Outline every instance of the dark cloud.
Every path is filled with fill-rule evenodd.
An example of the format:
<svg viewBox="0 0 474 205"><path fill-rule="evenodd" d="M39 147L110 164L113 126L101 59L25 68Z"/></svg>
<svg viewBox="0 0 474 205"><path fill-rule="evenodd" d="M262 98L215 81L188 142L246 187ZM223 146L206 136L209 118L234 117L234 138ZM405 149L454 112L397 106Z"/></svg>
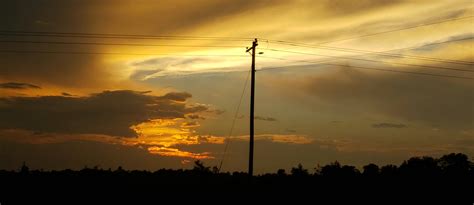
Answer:
<svg viewBox="0 0 474 205"><path fill-rule="evenodd" d="M208 112L218 115L220 115L226 112L225 110L217 109L209 109Z"/></svg>
<svg viewBox="0 0 474 205"><path fill-rule="evenodd" d="M175 101L179 102L183 102L187 100L187 99L192 97L192 95L188 93L184 92L171 92L169 93L168 93L163 96L159 97L161 99L166 99ZM206 108L207 110L207 107Z"/></svg>
<svg viewBox="0 0 474 205"><path fill-rule="evenodd" d="M22 97L0 98L0 129L18 129L42 132L78 134L101 134L119 136L132 137L137 135L129 128L133 125L153 119L163 119L184 118L186 114L190 114L206 110L208 108L203 105L188 106L185 101L192 96L188 93L171 93L161 96L146 95L140 92L128 90L119 90L115 91L106 91L85 97L48 96L34 97Z"/></svg>
<svg viewBox="0 0 474 205"><path fill-rule="evenodd" d="M295 129L291 129L287 128L285 131L287 132L294 133L297 131Z"/></svg>
<svg viewBox="0 0 474 205"><path fill-rule="evenodd" d="M265 117L259 116L255 116L254 118L255 120L268 121L272 122L277 121L277 119L272 117Z"/></svg>
<svg viewBox="0 0 474 205"><path fill-rule="evenodd" d="M39 86L27 83L11 82L7 82L9 83L0 83L0 88L9 89L39 89L42 87L39 87Z"/></svg>
<svg viewBox="0 0 474 205"><path fill-rule="evenodd" d="M229 1L213 0L186 1L166 0L157 1L139 0L104 0L100 1L92 0L73 0L69 1L55 0L39 0L35 1L23 0L15 1L2 1L0 9L3 18L0 18L0 23L5 28L16 28L21 30L41 27L45 25L36 23L40 18L42 22L47 22L56 29L61 31L94 31L106 29L111 33L123 32L123 27L135 33L168 34L188 30L200 25L219 21L223 18L247 12L257 11L263 7L267 7L269 4L274 5L285 2L282 0L233 0Z"/></svg>
<svg viewBox="0 0 474 205"><path fill-rule="evenodd" d="M206 118L198 114L190 114L186 116L187 118L192 119L201 119L202 120L206 119Z"/></svg>
<svg viewBox="0 0 474 205"><path fill-rule="evenodd" d="M66 92L62 92L61 95L69 97L73 96L75 96L71 94Z"/></svg>
<svg viewBox="0 0 474 205"><path fill-rule="evenodd" d="M95 88L99 85L109 82L109 78L103 77L110 75L101 65L100 67L98 60L101 57L94 55L78 55L56 54L20 53L1 53L0 64L2 66L0 69L0 75L4 79L18 81L39 82L63 86L81 88L88 87ZM37 50L46 50L51 51L57 49L66 49L61 47L55 48L42 45L34 47ZM17 50L33 50L25 46L5 46L6 49Z"/></svg>
<svg viewBox="0 0 474 205"><path fill-rule="evenodd" d="M78 55L34 53L1 53L0 64L0 75L5 79L39 82L46 82L49 84L72 87L96 87L108 81L107 74L104 67L100 61L101 56L97 55ZM42 0L34 1L20 0L18 1L2 1L0 4L0 23L5 30L28 30L70 32L89 32L93 31L94 23L88 19L89 13L92 5L85 3L83 4L78 1L66 1ZM50 45L12 44L2 44L2 50L31 51L59 51L100 52L98 47L73 47L61 45ZM3 36L8 40L34 40L30 37L8 36ZM49 22L48 30L44 30L44 23L38 24L38 18L42 22ZM45 38L46 42L52 38Z"/></svg>
<svg viewBox="0 0 474 205"><path fill-rule="evenodd" d="M194 105L190 106L185 109L187 113L194 113L206 111L209 109L207 105Z"/></svg>
<svg viewBox="0 0 474 205"><path fill-rule="evenodd" d="M186 128L190 128L199 127L200 125L199 123L195 121L190 121L192 122L185 122L181 124L181 127Z"/></svg>
<svg viewBox="0 0 474 205"><path fill-rule="evenodd" d="M408 126L404 124L387 123L385 122L382 123L380 123L372 124L373 129L374 128L405 128Z"/></svg>

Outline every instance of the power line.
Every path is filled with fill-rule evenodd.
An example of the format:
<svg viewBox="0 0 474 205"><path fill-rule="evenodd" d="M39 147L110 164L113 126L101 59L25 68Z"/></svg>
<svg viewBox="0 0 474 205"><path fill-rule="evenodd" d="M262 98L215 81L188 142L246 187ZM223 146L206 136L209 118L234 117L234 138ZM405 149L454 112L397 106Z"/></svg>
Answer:
<svg viewBox="0 0 474 205"><path fill-rule="evenodd" d="M99 36L118 36L139 37L164 38L192 38L213 39L230 39L249 40L253 40L253 38L235 37L212 36L202 36L180 35L155 35L133 34L128 34L106 33L95 33L73 32L48 32L36 31L14 30L0 30L0 32L5 33L14 33L35 34L48 34L69 35L78 35Z"/></svg>
<svg viewBox="0 0 474 205"><path fill-rule="evenodd" d="M188 56L195 57L206 56L210 56L217 57L215 56L226 57L248 57L247 55L243 55L223 54L184 54L162 53L125 53L103 52L92 52L70 51L43 51L37 50L37 51L15 50L0 50L0 53L18 53L16 54L25 53L46 54L67 54L88 55L129 55L150 56L154 55L175 56Z"/></svg>
<svg viewBox="0 0 474 205"><path fill-rule="evenodd" d="M294 51L285 50L273 49L266 49L262 48L265 50L280 52L290 53L297 54L307 55L320 56L324 57L341 59L354 60L371 62L382 63L387 63L399 65L408 66L414 66L426 68L436 69L440 69L456 71L469 72L474 72L474 70L470 70L454 68L442 67L438 66L426 65L421 65L405 63L389 62L380 61L376 60L365 59L348 57L340 56L335 56L319 54L310 53Z"/></svg>
<svg viewBox="0 0 474 205"><path fill-rule="evenodd" d="M414 46L397 49L393 49L384 51L381 52L391 52L396 51L409 50L416 49L422 47L438 45L448 43L456 42L461 41L470 40L474 39L474 37L470 37L466 38L456 39L444 41L431 43L418 46ZM464 62L468 63L473 64L474 62L470 61L455 60L457 61Z"/></svg>
<svg viewBox="0 0 474 205"><path fill-rule="evenodd" d="M140 44L118 43L109 43L87 42L75 42L53 41L31 41L9 40L0 40L0 43L21 43L44 44L72 45L95 45L118 46L133 46L156 47L187 47L210 48L221 48L240 48L239 46L225 45L194 45L172 44ZM332 50L347 52L361 53L379 55L384 56L388 56L409 58L413 58L417 59L433 61L438 62L445 62L458 64L465 65L472 65L473 62L451 62L455 60L450 60L433 58L414 56L405 55L397 54L392 54L385 52L378 52L370 51L355 49L350 49L334 47L320 46L315 46L297 45L300 43L280 43L284 41L280 41L279 44L295 46L301 47L316 48ZM457 40L464 40L473 39L473 37L462 39ZM435 44L440 44L439 42Z"/></svg>
<svg viewBox="0 0 474 205"><path fill-rule="evenodd" d="M0 43L16 43L37 44L49 44L70 45L96 45L117 46L136 46L157 47L193 47L214 48L214 47L221 48L219 47L228 48L244 48L244 46L221 45L194 45L172 44L140 44L118 43L110 43L88 42L76 42L54 41L33 41L13 40L0 40Z"/></svg>
<svg viewBox="0 0 474 205"><path fill-rule="evenodd" d="M421 75L428 76L443 77L448 78L465 79L474 80L474 78L467 77L461 76L456 76L448 75L436 74L420 72L404 71L389 69L383 69L360 66L345 65L339 64L324 63L300 60L293 60L281 58L277 58L261 56L260 57L275 59L287 61L313 63L311 64L291 65L294 66L305 66L324 65L337 66L353 68L359 69L372 70L388 72L400 73L407 74ZM263 68L256 71L265 71L283 69L287 69L291 67L292 66L282 66L278 67L273 67Z"/></svg>
<svg viewBox="0 0 474 205"><path fill-rule="evenodd" d="M451 19L447 19L440 21L429 23L408 27L397 29L386 31L374 33L343 39L341 39L330 41L318 43L317 45L314 45L299 43L287 41L276 40L272 40L266 39L268 41L272 41L276 43L291 45L308 46L312 47L319 46L330 43L339 41L343 41L353 39L382 34L393 32L410 29L426 26L444 23L452 21L462 20L474 17L474 16L466 16L468 17L455 18ZM457 61L446 59L440 59L424 57L416 56L409 56L412 57L419 58L423 58L426 60L430 59L435 60L439 60L448 61L452 63L460 62L465 63L471 64L474 62L464 61ZM385 51L383 52L373 52L374 53L385 53L389 51ZM344 48L332 47L333 48L342 49L346 49ZM440 43L435 43L431 45L439 44ZM462 40L468 40L466 39L459 39ZM395 49L398 50L403 50L401 49ZM469 38L467 39L473 39L471 38L473 37ZM372 51L366 51L368 52L372 52ZM331 48L331 47L327 47L327 48ZM407 56L409 55L405 55L403 56Z"/></svg>
<svg viewBox="0 0 474 205"><path fill-rule="evenodd" d="M287 45L297 47L312 48L328 50L340 51L344 52L359 53L370 54L382 56L397 57L404 58L408 58L420 60L431 61L437 62L448 63L464 65L470 65L474 64L474 62L458 60L447 59L422 56L409 55L405 54L398 54L390 53L387 51L372 51L359 49L355 49L338 47L325 46L317 45L313 45L301 43L286 41L275 41L271 40L269 41L278 44ZM469 38L457 39L448 41L426 44L422 46L436 45L444 43L452 42L457 41L472 40L474 37L467 37ZM408 48L403 48L406 49ZM399 49L402 50L404 49Z"/></svg>
<svg viewBox="0 0 474 205"><path fill-rule="evenodd" d="M140 44L118 43L109 43L87 42L75 42L53 41L29 41L7 40L0 40L0 43L27 43L42 44L77 45L92 45L131 46L161 47L194 47L211 48L215 47L217 48L221 47L226 48L239 48L241 47L229 45L200 45L166 44ZM446 62L465 65L472 65L473 62L451 62L452 60L441 59L424 57L403 55L399 54L391 54L385 51L381 52L377 52L361 50L357 49L350 49L334 47L319 46L315 46L297 45L300 43L279 43L283 41L281 41L277 43L281 44L302 47L317 48L333 50L340 50L344 52L351 52L371 54L377 55L388 56L392 56L418 59L427 60L438 62ZM441 42L429 44L424 45L426 46L436 44L446 43L449 41L444 41L446 42ZM473 39L473 36L468 38L454 40L456 41Z"/></svg>
<svg viewBox="0 0 474 205"><path fill-rule="evenodd" d="M95 33L85 33L63 32L50 32L28 31L0 30L0 36L29 36L52 37L60 37L83 38L102 38L109 39L107 38L116 39L156 39L179 40L203 40L226 41L248 41L252 38L228 37L224 37L202 36L189 36L167 35L151 35L129 34L117 34Z"/></svg>
<svg viewBox="0 0 474 205"><path fill-rule="evenodd" d="M405 30L407 30L422 27L433 25L440 24L453 21L465 20L466 19L473 18L474 16L465 16L467 17L463 17L457 18L447 19L439 21L412 26L396 29L379 32L373 33L357 36L347 38L339 39L328 41L318 43L319 45L326 44L343 41L352 40L354 39L368 37L383 34L400 31Z"/></svg>
<svg viewBox="0 0 474 205"><path fill-rule="evenodd" d="M392 49L381 51L379 52L383 52L386 53L398 51L409 50L417 49L421 47L437 45L448 43L456 42L461 41L474 39L471 36L470 38L456 39L439 42L426 44L419 46L413 46L401 48ZM456 60L458 61L468 63L472 63L474 62L466 61ZM362 56L366 55L364 54L360 55L355 55L355 57ZM326 62L328 61L323 61Z"/></svg>
<svg viewBox="0 0 474 205"><path fill-rule="evenodd" d="M228 147L232 136L236 120L237 120L241 105L247 86L251 71L249 71L246 79L244 85L240 98L238 102L234 116L229 133L228 137L226 141L222 158L219 165L219 171L221 170L223 163L224 162Z"/></svg>
<svg viewBox="0 0 474 205"><path fill-rule="evenodd" d="M95 33L73 32L49 32L37 31L15 30L0 30L0 35L13 36L41 36L64 37L103 38L118 38L141 39L168 39L191 40L208 40L241 41L246 41L251 40L254 38L244 37L233 37L211 36L203 36L181 35L154 35L132 34L103 33ZM393 32L421 27L438 24L444 23L446 22L462 20L474 17L474 16L467 16L465 17L447 19L440 21L422 24L420 25L401 28L397 29L374 33L342 39L335 40L324 42L319 43L321 44L326 44L334 42L342 41L371 36Z"/></svg>

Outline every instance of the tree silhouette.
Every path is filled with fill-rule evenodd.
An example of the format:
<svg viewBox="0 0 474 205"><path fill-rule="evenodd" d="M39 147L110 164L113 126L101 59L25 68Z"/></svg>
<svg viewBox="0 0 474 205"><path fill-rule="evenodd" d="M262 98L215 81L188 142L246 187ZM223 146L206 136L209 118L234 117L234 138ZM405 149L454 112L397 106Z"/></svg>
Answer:
<svg viewBox="0 0 474 205"><path fill-rule="evenodd" d="M304 169L302 164L298 164L298 166L297 167L293 167L291 170L291 172L292 176L301 177L309 176L309 173L307 169Z"/></svg>
<svg viewBox="0 0 474 205"><path fill-rule="evenodd" d="M389 165L382 166L380 169L380 175L386 177L393 177L398 175L399 171L396 165L389 164Z"/></svg>
<svg viewBox="0 0 474 205"><path fill-rule="evenodd" d="M363 174L364 176L373 177L378 176L380 172L380 170L378 166L372 163L370 164L369 164L363 167Z"/></svg>
<svg viewBox="0 0 474 205"><path fill-rule="evenodd" d="M24 161L20 169L20 173L24 175L29 173L29 168L26 164Z"/></svg>
<svg viewBox="0 0 474 205"><path fill-rule="evenodd" d="M336 161L332 163L331 164L320 167L316 172L318 174L325 177L331 177L329 178L336 177L342 177L346 178L350 177L354 177L360 174L359 170L358 170L353 166L346 165L342 166L341 165L338 161Z"/></svg>
<svg viewBox="0 0 474 205"><path fill-rule="evenodd" d="M280 176L286 176L287 175L285 169L278 169L277 171L277 175Z"/></svg>
<svg viewBox="0 0 474 205"><path fill-rule="evenodd" d="M262 190L276 191L275 193L289 193L293 191L310 191L318 194L318 197L333 193L349 196L349 194L370 196L369 198L383 194L388 197L422 197L423 201L431 199L436 200L443 197L449 199L447 204L467 204L465 203L456 203L455 199L461 199L465 202L473 203L474 166L466 155L458 153L451 153L438 158L428 157L413 157L405 161L398 167L394 165L387 165L380 167L375 164L364 165L362 174L355 166L347 165L342 165L337 161L322 166L318 165L315 174L311 174L300 163L297 167L292 167L289 176L284 169L279 169L274 173L268 173L254 176L253 181L249 182L248 174L244 172L218 173L216 167L209 167L199 160L195 161L193 167L189 169L162 169L152 172L144 170L126 170L119 166L116 170L104 169L97 166L90 168L86 167L77 171L69 169L58 171L30 170L25 162L21 168L13 171L0 170L0 181L3 188L0 197L12 196L16 193L26 194L33 193L39 193L46 196L64 191L71 193L74 188L87 187L76 191L76 193L100 193L104 190L112 190L116 193L137 193L142 196L164 193L171 190L176 191L184 191L188 188L195 192L203 191L207 194L220 191L227 191L227 193L234 193L238 190L247 190L252 189L258 193Z"/></svg>
<svg viewBox="0 0 474 205"><path fill-rule="evenodd" d="M450 153L452 154L442 156L439 160L438 163L444 175L454 177L464 176L468 175L472 165L469 161L467 155L459 153Z"/></svg>
<svg viewBox="0 0 474 205"><path fill-rule="evenodd" d="M193 171L197 173L211 173L211 168L209 167L204 166L204 163L202 161L198 160L197 159L194 163Z"/></svg>
<svg viewBox="0 0 474 205"><path fill-rule="evenodd" d="M431 177L440 175L441 170L439 166L438 168L438 164L437 160L431 157L423 156L425 157L413 157L408 160L403 162L399 168L401 174L414 177Z"/></svg>
<svg viewBox="0 0 474 205"><path fill-rule="evenodd" d="M339 175L336 173L339 172L341 168L340 162L336 161L332 163L321 167L317 168L316 173L322 176L331 177L331 176L335 176Z"/></svg>

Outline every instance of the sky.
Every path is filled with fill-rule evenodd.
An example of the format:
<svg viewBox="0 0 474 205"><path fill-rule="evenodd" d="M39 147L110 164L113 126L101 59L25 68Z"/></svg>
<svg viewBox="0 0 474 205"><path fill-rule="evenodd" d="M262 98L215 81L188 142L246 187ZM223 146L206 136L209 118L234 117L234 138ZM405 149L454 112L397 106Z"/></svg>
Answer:
<svg viewBox="0 0 474 205"><path fill-rule="evenodd" d="M382 164L398 164L412 156L438 156L458 151L474 157L474 24L474 3L470 0L271 0L167 0L159 1L137 0L34 0L5 0L0 3L0 169L17 169L24 161L33 169L80 169L86 166L91 167L156 170L162 168L191 168L194 160L202 160L208 166L222 166L223 171L247 171L249 128L249 74L251 59L246 50L257 37L255 120L255 173L274 172L280 168L288 169L300 163L310 169L333 161L360 166L370 163Z"/></svg>

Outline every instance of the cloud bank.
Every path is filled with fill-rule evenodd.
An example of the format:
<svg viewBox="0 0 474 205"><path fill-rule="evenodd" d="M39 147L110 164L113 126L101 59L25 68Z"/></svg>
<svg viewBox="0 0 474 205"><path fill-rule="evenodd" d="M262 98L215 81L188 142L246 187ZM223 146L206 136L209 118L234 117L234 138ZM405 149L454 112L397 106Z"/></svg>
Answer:
<svg viewBox="0 0 474 205"><path fill-rule="evenodd" d="M105 91L84 97L54 96L24 97L18 97L0 98L0 129L16 129L29 130L39 132L48 132L74 134L100 134L127 137L136 137L136 132L130 128L134 125L156 119L166 119L183 118L188 114L198 113L207 110L207 107L203 105L187 105L186 100L191 97L191 94L183 92L176 92L168 93L162 96L156 96L129 90L117 90L115 91Z"/></svg>

